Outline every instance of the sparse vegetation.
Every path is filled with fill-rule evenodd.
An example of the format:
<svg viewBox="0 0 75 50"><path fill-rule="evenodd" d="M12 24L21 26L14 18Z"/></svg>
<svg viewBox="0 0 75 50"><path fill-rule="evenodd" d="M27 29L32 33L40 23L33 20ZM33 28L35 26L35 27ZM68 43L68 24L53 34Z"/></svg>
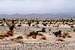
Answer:
<svg viewBox="0 0 75 50"><path fill-rule="evenodd" d="M39 24L39 22L38 20L36 24Z"/></svg>
<svg viewBox="0 0 75 50"><path fill-rule="evenodd" d="M45 28L42 28L41 32L46 32Z"/></svg>
<svg viewBox="0 0 75 50"><path fill-rule="evenodd" d="M51 29L48 30L51 31Z"/></svg>
<svg viewBox="0 0 75 50"><path fill-rule="evenodd" d="M21 27L21 23L17 26L20 27Z"/></svg>
<svg viewBox="0 0 75 50"><path fill-rule="evenodd" d="M61 30L54 32L52 33L57 37L61 37Z"/></svg>
<svg viewBox="0 0 75 50"><path fill-rule="evenodd" d="M23 39L23 37L21 36L19 36L15 39Z"/></svg>
<svg viewBox="0 0 75 50"><path fill-rule="evenodd" d="M71 26L71 28L74 28L74 26Z"/></svg>
<svg viewBox="0 0 75 50"><path fill-rule="evenodd" d="M71 38L71 36L69 34L71 33L65 32L62 33L59 29L59 31L55 32L52 33L57 37L58 37L67 38L65 37Z"/></svg>
<svg viewBox="0 0 75 50"><path fill-rule="evenodd" d="M0 39L3 39L4 37L4 35L0 35Z"/></svg>
<svg viewBox="0 0 75 50"><path fill-rule="evenodd" d="M31 38L36 39L37 35L42 36L42 38L40 39L46 40L46 37L43 36L45 35L38 33L39 31L34 32L36 31L32 31L32 33L31 31L29 35L26 36L29 37L33 37Z"/></svg>
<svg viewBox="0 0 75 50"><path fill-rule="evenodd" d="M44 25L42 26L47 26L47 24L45 23L41 23Z"/></svg>
<svg viewBox="0 0 75 50"><path fill-rule="evenodd" d="M72 30L70 30L66 32L63 32L62 27L63 27L63 29L66 28L67 29L71 27L71 29L73 29L74 32L75 32L74 26L73 25L75 25L74 23L74 20L73 19L63 19L63 18L59 18L59 19L45 19L46 20L36 19L34 20L34 19L30 19L28 20L28 19L23 19L24 20L20 19L20 24L18 18L17 20L14 20L14 19L7 19L7 20L5 18L2 19L2 21L0 21L0 24L4 25L5 22L7 26L7 25L9 30L4 35L0 35L0 39L3 39L3 38L8 37L9 38L9 37L13 37L14 36L14 29L15 29L15 27L18 28L18 27L23 28L23 27L20 26L24 26L24 33L29 33L29 34L27 34L27 38L29 38L29 37L31 38L32 37L33 39L39 39L37 37L41 37L41 39L46 40L46 37L44 36L44 33L46 34L46 33L51 33L52 31L55 31L53 33L55 37L59 38L57 39L58 41L64 41L65 38L71 38L71 36L70 33L68 32ZM14 39L20 40L19 39L23 39L23 37L22 36L19 36ZM55 27L59 28L58 31L54 30L54 29L57 29ZM17 25L18 27L15 26L15 24L19 24L19 25ZM52 36L52 34L50 34L49 36ZM14 22L17 21L17 23ZM67 27L68 25L69 27ZM24 24L24 25L21 24ZM38 31L35 31L38 30ZM60 25L58 26L58 25ZM50 27L48 28L48 27ZM61 27L59 28L59 27ZM49 30L47 31L47 30ZM15 32L17 32L15 31ZM2 27L2 26L1 26ZM31 27L30 27L31 26ZM42 28L42 29L41 28ZM60 29L61 28L61 29ZM17 30L17 29L16 29ZM40 29L41 29L41 30ZM62 31L61 31L62 30ZM65 30L66 31L66 30Z"/></svg>
<svg viewBox="0 0 75 50"><path fill-rule="evenodd" d="M38 32L32 31L34 32L30 32L30 34L26 36L28 37L32 36L33 39L36 39L36 37L38 34Z"/></svg>
<svg viewBox="0 0 75 50"><path fill-rule="evenodd" d="M28 21L28 25L31 26L31 21Z"/></svg>
<svg viewBox="0 0 75 50"><path fill-rule="evenodd" d="M63 39L59 39L61 38L57 39L57 41L61 41L61 42L65 40Z"/></svg>

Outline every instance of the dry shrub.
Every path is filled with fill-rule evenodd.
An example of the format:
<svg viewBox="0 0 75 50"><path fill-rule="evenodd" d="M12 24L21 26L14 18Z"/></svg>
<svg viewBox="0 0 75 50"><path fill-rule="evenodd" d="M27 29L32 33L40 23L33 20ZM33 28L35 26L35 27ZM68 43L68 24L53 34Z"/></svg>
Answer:
<svg viewBox="0 0 75 50"><path fill-rule="evenodd" d="M38 34L38 32L33 31L31 32L27 35L27 37L31 37L31 35L33 39L36 39L36 37Z"/></svg>
<svg viewBox="0 0 75 50"><path fill-rule="evenodd" d="M62 41L60 42L64 41L64 40L60 38L58 39L56 40L58 41Z"/></svg>
<svg viewBox="0 0 75 50"><path fill-rule="evenodd" d="M41 32L46 32L45 28L42 28Z"/></svg>
<svg viewBox="0 0 75 50"><path fill-rule="evenodd" d="M15 39L23 39L23 37L21 36L19 36Z"/></svg>
<svg viewBox="0 0 75 50"><path fill-rule="evenodd" d="M43 34L38 34L39 36L43 36Z"/></svg>
<svg viewBox="0 0 75 50"><path fill-rule="evenodd" d="M0 37L6 37L13 36L13 33L11 31L7 31L9 32L2 34L4 35L0 35Z"/></svg>
<svg viewBox="0 0 75 50"><path fill-rule="evenodd" d="M0 39L3 39L4 37L4 35L0 35Z"/></svg>
<svg viewBox="0 0 75 50"><path fill-rule="evenodd" d="M39 37L40 35L42 40L46 40L46 38L43 34L39 34L38 33Z"/></svg>
<svg viewBox="0 0 75 50"><path fill-rule="evenodd" d="M10 36L13 36L13 32L9 31L6 33Z"/></svg>
<svg viewBox="0 0 75 50"><path fill-rule="evenodd" d="M46 40L46 37L44 36L41 37L42 40Z"/></svg>
<svg viewBox="0 0 75 50"><path fill-rule="evenodd" d="M35 32L35 31L31 32L27 35L27 39L29 37L33 37L31 38L36 39L38 34L38 36L41 36L41 39L46 40L46 37L42 34L37 32L40 32L38 31Z"/></svg>
<svg viewBox="0 0 75 50"><path fill-rule="evenodd" d="M21 23L18 25L16 26L21 27Z"/></svg>
<svg viewBox="0 0 75 50"><path fill-rule="evenodd" d="M23 44L25 42L22 41L23 37L21 36L19 36L10 40L12 41Z"/></svg>
<svg viewBox="0 0 75 50"><path fill-rule="evenodd" d="M66 32L67 33L63 32L62 37L64 38L69 37L67 38L71 38L70 33Z"/></svg>
<svg viewBox="0 0 75 50"><path fill-rule="evenodd" d="M32 35L32 38L35 39L36 39L36 35Z"/></svg>
<svg viewBox="0 0 75 50"><path fill-rule="evenodd" d="M52 33L57 37L61 37L62 33L61 34L61 30L57 31Z"/></svg>
<svg viewBox="0 0 75 50"><path fill-rule="evenodd" d="M19 37L15 38L15 40L18 44L19 43L23 44L25 42L22 41L23 37L21 36L17 36Z"/></svg>
<svg viewBox="0 0 75 50"><path fill-rule="evenodd" d="M65 38L71 38L71 36L69 32L61 32L60 30L56 32L53 32L53 34L57 37L58 37L57 41L64 41Z"/></svg>
<svg viewBox="0 0 75 50"><path fill-rule="evenodd" d="M68 37L69 38L71 38L70 34Z"/></svg>
<svg viewBox="0 0 75 50"><path fill-rule="evenodd" d="M5 34L4 37L9 37L9 35L7 34Z"/></svg>

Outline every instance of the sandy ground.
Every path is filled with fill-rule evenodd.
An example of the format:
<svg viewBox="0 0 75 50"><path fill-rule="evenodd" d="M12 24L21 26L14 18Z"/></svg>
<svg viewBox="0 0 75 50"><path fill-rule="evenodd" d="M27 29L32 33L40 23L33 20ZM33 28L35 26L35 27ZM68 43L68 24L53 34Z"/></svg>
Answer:
<svg viewBox="0 0 75 50"><path fill-rule="evenodd" d="M42 28L42 26L38 27L40 28L34 27L30 26L32 27L30 27L26 25L25 27L24 25L21 27L16 27L18 28L14 29L15 33L14 31L14 36L12 37L6 38L2 40L0 40L0 50L75 50L75 32L73 32L73 29L66 25L61 25L59 28L55 27L50 26L52 27L44 27L46 28L46 32L42 34L44 34L46 36L47 40L41 40L39 36L37 36L37 39L33 39L31 38L27 39L26 36L29 32L34 31L41 30ZM61 30L65 32L70 32L70 33L72 37L70 38L66 38L64 42L60 42L59 40L59 42L55 40L58 39L51 33L58 30ZM19 43L16 41L12 41L9 39L13 39L17 37L18 36L23 36L23 39L19 41L22 41L24 43ZM5 32L9 30L7 26L3 27L5 26L0 26L0 32ZM48 30L51 29L51 31Z"/></svg>

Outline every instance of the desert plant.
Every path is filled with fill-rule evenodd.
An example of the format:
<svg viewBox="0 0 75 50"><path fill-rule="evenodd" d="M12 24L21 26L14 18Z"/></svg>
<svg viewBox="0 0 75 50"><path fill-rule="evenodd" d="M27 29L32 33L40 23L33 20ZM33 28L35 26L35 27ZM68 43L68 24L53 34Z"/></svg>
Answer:
<svg viewBox="0 0 75 50"><path fill-rule="evenodd" d="M44 25L42 26L47 26L47 24L45 23L41 23Z"/></svg>
<svg viewBox="0 0 75 50"><path fill-rule="evenodd" d="M4 37L4 35L0 35L0 39L3 39Z"/></svg>
<svg viewBox="0 0 75 50"><path fill-rule="evenodd" d="M23 39L23 37L21 36L19 36L15 39Z"/></svg>
<svg viewBox="0 0 75 50"><path fill-rule="evenodd" d="M46 32L45 28L42 28L41 32Z"/></svg>
<svg viewBox="0 0 75 50"><path fill-rule="evenodd" d="M22 42L23 37L22 36L18 36L18 37L11 39L11 41L14 41L18 43L24 44L23 40Z"/></svg>
<svg viewBox="0 0 75 50"><path fill-rule="evenodd" d="M75 21L71 18L70 21L71 22Z"/></svg>
<svg viewBox="0 0 75 50"><path fill-rule="evenodd" d="M43 22L46 22L46 20L43 20Z"/></svg>
<svg viewBox="0 0 75 50"><path fill-rule="evenodd" d="M48 30L51 31L51 29Z"/></svg>
<svg viewBox="0 0 75 50"><path fill-rule="evenodd" d="M10 25L9 22L5 20L5 17L4 19L3 17L4 23L5 21L8 26L9 30L4 36L9 37L9 36L13 36L13 34L15 26L16 22L15 24L15 20L12 20Z"/></svg>
<svg viewBox="0 0 75 50"><path fill-rule="evenodd" d="M4 37L9 37L9 35L7 34L5 34Z"/></svg>
<svg viewBox="0 0 75 50"><path fill-rule="evenodd" d="M70 34L68 37L69 38L71 38Z"/></svg>
<svg viewBox="0 0 75 50"><path fill-rule="evenodd" d="M42 37L41 39L46 40L46 37Z"/></svg>
<svg viewBox="0 0 75 50"><path fill-rule="evenodd" d="M2 36L6 37L13 36L13 32L9 31Z"/></svg>
<svg viewBox="0 0 75 50"><path fill-rule="evenodd" d="M59 39L61 38L57 39L57 41L61 41L61 42L65 40L63 39Z"/></svg>
<svg viewBox="0 0 75 50"><path fill-rule="evenodd" d="M31 22L29 21L28 20L28 25L31 26Z"/></svg>
<svg viewBox="0 0 75 50"><path fill-rule="evenodd" d="M54 32L52 33L57 37L61 37L61 30Z"/></svg>
<svg viewBox="0 0 75 50"><path fill-rule="evenodd" d="M11 21L11 24L9 24L9 22L4 19L4 20L8 26L9 27L9 31L13 32L14 28L15 28L15 24L16 24L14 20Z"/></svg>
<svg viewBox="0 0 75 50"><path fill-rule="evenodd" d="M37 21L36 24L39 24L39 21Z"/></svg>
<svg viewBox="0 0 75 50"><path fill-rule="evenodd" d="M29 36L28 34L27 37L31 37L30 36L34 39L36 39L37 35L41 36L42 38L40 39L46 40L46 36L45 38L44 35L40 33L37 33L40 31L36 31L36 33L35 31L31 32L30 32Z"/></svg>
<svg viewBox="0 0 75 50"><path fill-rule="evenodd" d="M21 23L17 26L20 27L21 27Z"/></svg>
<svg viewBox="0 0 75 50"><path fill-rule="evenodd" d="M52 24L51 20L50 23L51 24Z"/></svg>
<svg viewBox="0 0 75 50"><path fill-rule="evenodd" d="M72 28L74 28L74 26L69 26Z"/></svg>
<svg viewBox="0 0 75 50"><path fill-rule="evenodd" d="M32 31L34 32L30 32L30 34L26 36L28 37L32 36L32 38L36 39L36 37L38 34L38 32Z"/></svg>
<svg viewBox="0 0 75 50"><path fill-rule="evenodd" d="M62 36L60 37L67 38L65 37L71 38L70 33L66 32L63 32Z"/></svg>
<svg viewBox="0 0 75 50"><path fill-rule="evenodd" d="M35 20L30 20L33 22L35 22Z"/></svg>
<svg viewBox="0 0 75 50"><path fill-rule="evenodd" d="M13 36L13 32L9 31L6 33L10 36Z"/></svg>

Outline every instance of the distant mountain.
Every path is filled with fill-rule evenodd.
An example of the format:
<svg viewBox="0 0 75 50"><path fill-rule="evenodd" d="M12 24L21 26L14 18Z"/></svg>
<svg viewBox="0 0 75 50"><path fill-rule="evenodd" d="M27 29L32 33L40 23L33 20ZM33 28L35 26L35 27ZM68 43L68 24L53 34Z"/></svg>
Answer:
<svg viewBox="0 0 75 50"><path fill-rule="evenodd" d="M17 14L10 14L12 15L4 14L0 14L0 18L22 18L29 17L27 18L32 17L42 17L40 18L45 17L57 18L59 17L62 18L75 18L75 14L74 13L70 13L66 14L65 12L65 14L61 13L57 14L48 14L50 13L42 14L33 14L35 13L31 14L21 14L15 13Z"/></svg>

